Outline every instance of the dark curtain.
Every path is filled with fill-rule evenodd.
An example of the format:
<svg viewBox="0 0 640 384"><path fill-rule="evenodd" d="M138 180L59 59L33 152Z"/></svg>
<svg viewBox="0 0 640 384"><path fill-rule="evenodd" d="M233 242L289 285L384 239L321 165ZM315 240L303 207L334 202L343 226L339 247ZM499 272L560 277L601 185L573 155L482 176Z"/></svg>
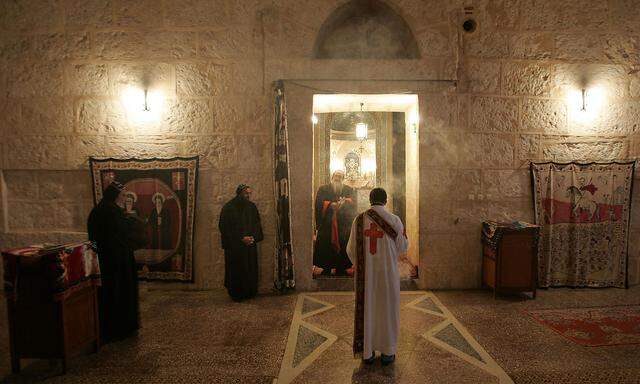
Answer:
<svg viewBox="0 0 640 384"><path fill-rule="evenodd" d="M294 262L291 241L291 223L289 193L288 132L284 86L281 81L276 85L275 94L275 154L274 175L277 215L276 258L275 262L274 285L277 290L282 291L295 288Z"/></svg>

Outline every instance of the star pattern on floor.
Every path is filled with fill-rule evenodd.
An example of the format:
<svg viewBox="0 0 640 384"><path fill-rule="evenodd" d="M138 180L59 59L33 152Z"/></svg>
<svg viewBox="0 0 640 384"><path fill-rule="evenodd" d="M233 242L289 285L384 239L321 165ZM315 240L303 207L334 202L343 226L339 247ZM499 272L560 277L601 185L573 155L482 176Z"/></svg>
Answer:
<svg viewBox="0 0 640 384"><path fill-rule="evenodd" d="M316 292L300 294L297 300L282 363L278 377L273 384L287 384L296 381L306 381L300 375L313 375L309 371L314 370L314 363L321 360L324 353L339 356L343 359L354 359L349 349L353 339L353 314L354 296L352 292ZM421 339L444 351L457 357L461 362L456 363L484 371L485 381L503 384L514 383L505 372L432 292L418 291L409 291L401 293L401 325L398 355L406 354L414 348L418 348Z"/></svg>
<svg viewBox="0 0 640 384"><path fill-rule="evenodd" d="M298 298L296 305L279 376L274 382L283 383L289 383L314 361L323 352L337 340L337 336L315 326L305 321L304 319L335 308L333 304L328 303L305 294L301 294Z"/></svg>

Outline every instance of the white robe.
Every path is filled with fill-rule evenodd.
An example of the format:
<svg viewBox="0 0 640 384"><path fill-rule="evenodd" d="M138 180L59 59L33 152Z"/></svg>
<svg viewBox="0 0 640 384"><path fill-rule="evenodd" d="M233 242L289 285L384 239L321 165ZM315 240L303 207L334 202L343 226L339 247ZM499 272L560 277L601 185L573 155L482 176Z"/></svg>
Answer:
<svg viewBox="0 0 640 384"><path fill-rule="evenodd" d="M364 338L363 358L368 358L375 351L388 355L395 355L399 329L400 280L398 268L398 257L408 250L408 241L404 233L404 227L399 217L389 212L382 206L377 205L372 208L393 227L398 235L395 240L385 233L382 238L377 239L377 251L375 255L371 254L369 237L365 237L365 263ZM354 266L357 258L356 251L356 236L357 226L355 220L352 225L350 237L347 247L347 253ZM372 221L365 213L363 230L369 229Z"/></svg>

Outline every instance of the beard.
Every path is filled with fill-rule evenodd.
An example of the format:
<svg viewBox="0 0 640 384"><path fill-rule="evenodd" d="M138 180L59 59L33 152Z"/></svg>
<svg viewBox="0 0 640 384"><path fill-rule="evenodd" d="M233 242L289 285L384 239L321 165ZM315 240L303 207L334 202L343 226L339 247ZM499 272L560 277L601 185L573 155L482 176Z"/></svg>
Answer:
<svg viewBox="0 0 640 384"><path fill-rule="evenodd" d="M334 192L338 193L342 191L343 183L341 182L333 182L331 183L333 188Z"/></svg>

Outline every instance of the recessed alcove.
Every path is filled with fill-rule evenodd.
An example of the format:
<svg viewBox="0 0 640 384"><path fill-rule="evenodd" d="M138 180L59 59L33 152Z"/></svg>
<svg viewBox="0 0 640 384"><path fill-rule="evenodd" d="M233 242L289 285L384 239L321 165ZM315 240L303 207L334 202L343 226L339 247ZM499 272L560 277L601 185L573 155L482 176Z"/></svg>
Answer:
<svg viewBox="0 0 640 384"><path fill-rule="evenodd" d="M339 7L325 20L316 39L314 50L314 57L321 59L416 59L420 57L418 45L410 28L401 16L388 5L381 1L375 0L353 0Z"/></svg>

